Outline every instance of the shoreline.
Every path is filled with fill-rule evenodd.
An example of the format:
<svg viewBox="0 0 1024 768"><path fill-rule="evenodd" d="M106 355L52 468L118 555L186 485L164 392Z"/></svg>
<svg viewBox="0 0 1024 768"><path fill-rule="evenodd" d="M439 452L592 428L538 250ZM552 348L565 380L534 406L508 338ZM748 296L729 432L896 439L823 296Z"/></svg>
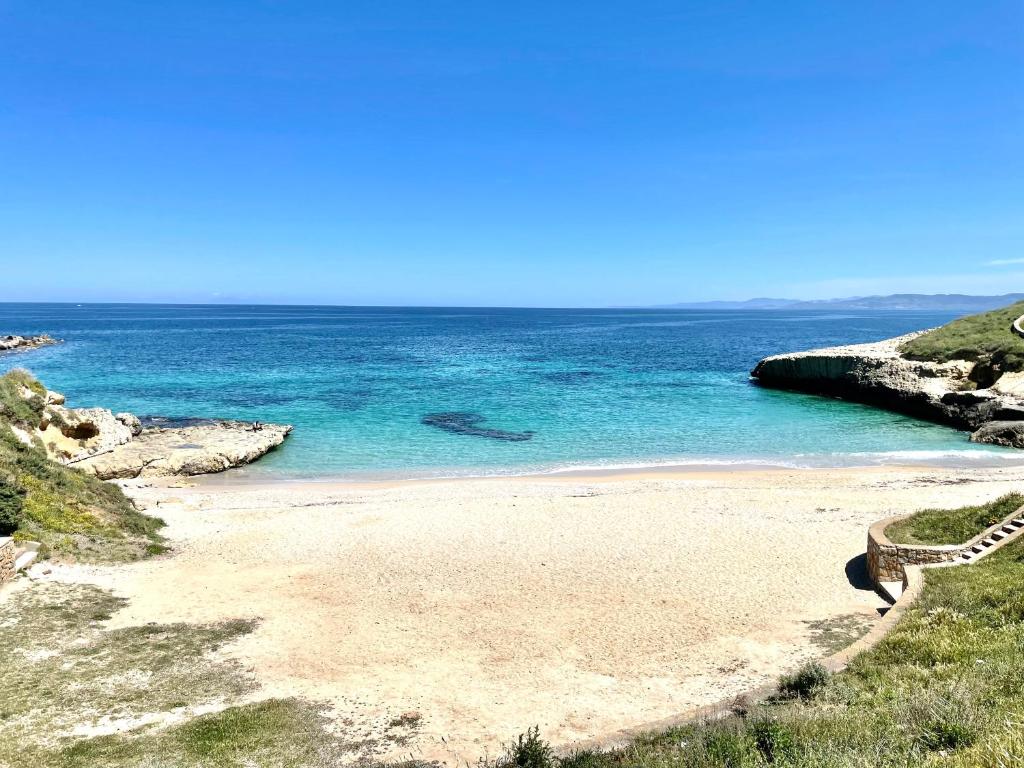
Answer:
<svg viewBox="0 0 1024 768"><path fill-rule="evenodd" d="M598 465L541 470L529 469L479 474L432 474L419 476L396 472L368 473L364 476L304 476L245 466L218 473L187 477L139 478L139 482L179 483L185 481L210 489L219 487L240 488L281 486L300 487L397 487L405 485L425 483L497 482L515 480L551 480L606 481L657 478L666 479L684 479L699 476L726 476L749 473L780 473L795 472L826 473L835 472L992 471L1005 469L1024 468L1024 450L1007 448L1000 451L976 452L981 458L974 460L963 460L965 454L976 455L972 450L957 455L961 460L951 457L949 462L917 461L902 461L884 463L804 465L755 461L696 461L691 463L659 462L602 466ZM122 481L131 484L134 480Z"/></svg>

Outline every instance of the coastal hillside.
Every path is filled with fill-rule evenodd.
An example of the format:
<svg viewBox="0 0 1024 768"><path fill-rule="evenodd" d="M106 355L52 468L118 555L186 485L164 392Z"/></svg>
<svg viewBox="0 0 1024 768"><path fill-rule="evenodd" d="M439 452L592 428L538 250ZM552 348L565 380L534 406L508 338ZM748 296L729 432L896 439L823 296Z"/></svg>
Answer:
<svg viewBox="0 0 1024 768"><path fill-rule="evenodd" d="M1024 312L1024 301L996 310L956 320L938 328L872 343L826 348L771 356L758 362L751 375L762 386L833 396L870 404L970 431L972 441L1024 448L1024 340L1013 331L1012 322Z"/></svg>
<svg viewBox="0 0 1024 768"><path fill-rule="evenodd" d="M913 338L901 347L902 354L909 359L931 361L941 363L957 360L974 361L989 369L988 379L1001 372L1014 372L1024 370L1024 339L1011 331L1012 323L1024 313L1024 300L999 309L958 319Z"/></svg>
<svg viewBox="0 0 1024 768"><path fill-rule="evenodd" d="M44 552L92 561L115 561L130 560L163 550L158 532L163 522L141 513L118 487L52 459L39 436L45 417L48 395L46 388L28 373L15 370L0 377L0 535L12 535L17 539L39 541Z"/></svg>

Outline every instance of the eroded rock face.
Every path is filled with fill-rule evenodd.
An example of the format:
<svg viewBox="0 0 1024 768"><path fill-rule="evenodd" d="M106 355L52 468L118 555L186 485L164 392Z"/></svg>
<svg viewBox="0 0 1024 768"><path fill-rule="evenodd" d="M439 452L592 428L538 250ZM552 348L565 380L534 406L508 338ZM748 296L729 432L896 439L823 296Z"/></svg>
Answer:
<svg viewBox="0 0 1024 768"><path fill-rule="evenodd" d="M39 436L50 455L63 463L72 463L93 455L106 452L131 440L133 436L130 428L121 422L108 410L100 408L67 408L62 405L52 404L46 407L38 430Z"/></svg>
<svg viewBox="0 0 1024 768"><path fill-rule="evenodd" d="M899 347L919 334L915 333L875 343L828 348L768 357L759 362L751 374L764 386L840 397L881 407L972 431L989 422L1024 418L1024 397L1018 380L1010 379L1001 387L999 378L988 388L978 388L972 375L977 363L959 360L942 363L909 360L900 356Z"/></svg>
<svg viewBox="0 0 1024 768"><path fill-rule="evenodd" d="M122 479L145 477L204 474L218 472L252 462L282 443L292 428L287 425L265 425L254 431L251 424L231 421L212 421L190 426L169 428L156 427L142 428L138 436L108 452L76 462L75 466L102 479Z"/></svg>
<svg viewBox="0 0 1024 768"><path fill-rule="evenodd" d="M10 335L0 336L0 352L5 352L19 350L27 350L58 343L60 342L46 334L42 334L37 336L30 336L26 337L15 335Z"/></svg>
<svg viewBox="0 0 1024 768"><path fill-rule="evenodd" d="M40 424L31 431L11 424L14 435L28 446L39 440L53 460L83 469L105 479L176 475L190 475L218 472L254 461L280 444L291 430L291 426L266 424L254 430L253 425L242 422L201 419L167 420L149 420L162 425L144 427L142 421L132 413L114 413L104 408L69 408L64 406L64 395L47 390ZM36 397L36 393L26 387L21 395L27 399Z"/></svg>
<svg viewBox="0 0 1024 768"><path fill-rule="evenodd" d="M1024 448L1024 421L992 421L981 426L969 437L972 442L991 444L1017 448Z"/></svg>

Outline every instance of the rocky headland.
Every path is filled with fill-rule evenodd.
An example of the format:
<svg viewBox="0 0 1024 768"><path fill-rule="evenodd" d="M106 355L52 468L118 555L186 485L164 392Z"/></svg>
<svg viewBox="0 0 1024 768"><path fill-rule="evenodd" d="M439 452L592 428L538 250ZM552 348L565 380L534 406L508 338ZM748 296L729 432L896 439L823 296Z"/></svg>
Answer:
<svg viewBox="0 0 1024 768"><path fill-rule="evenodd" d="M750 374L762 386L837 397L876 406L970 431L972 441L1024 448L1024 372L999 372L986 360L950 360L943 362L909 359L901 351L906 344L926 332L919 332L874 343L833 347L771 356L760 361Z"/></svg>
<svg viewBox="0 0 1024 768"><path fill-rule="evenodd" d="M102 479L122 479L161 476L184 476L219 472L253 462L281 444L293 428L287 425L265 424L254 430L250 423L222 420L210 420L204 423L175 427L143 427L132 439L105 452L92 455L78 461L73 465Z"/></svg>
<svg viewBox="0 0 1024 768"><path fill-rule="evenodd" d="M53 338L46 334L42 334L35 336L30 336L10 335L0 336L0 353L4 352L28 350L59 343L59 340Z"/></svg>
<svg viewBox="0 0 1024 768"><path fill-rule="evenodd" d="M24 386L22 396L27 399L42 398L44 403L38 425L33 428L11 424L10 428L17 438L27 445L37 438L52 460L75 467L104 480L179 475L184 476L219 472L254 461L282 443L292 429L290 425L260 424L256 429L253 424L227 420L190 420L180 423L146 425L132 413L117 413L101 408L68 408L62 394L47 390L42 395Z"/></svg>

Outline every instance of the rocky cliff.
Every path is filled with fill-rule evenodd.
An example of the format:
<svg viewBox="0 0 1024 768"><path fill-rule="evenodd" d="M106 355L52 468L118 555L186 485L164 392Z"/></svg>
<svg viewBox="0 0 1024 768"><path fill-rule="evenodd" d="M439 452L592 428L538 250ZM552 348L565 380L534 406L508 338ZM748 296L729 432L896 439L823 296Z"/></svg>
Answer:
<svg viewBox="0 0 1024 768"><path fill-rule="evenodd" d="M900 346L920 334L912 334L875 343L835 347L771 356L760 361L751 374L762 386L833 396L886 408L916 417L946 424L973 432L971 440L1024 447L1024 429L1017 429L1016 422L1024 421L1024 373L1006 373L990 383L991 371L985 370L986 387L979 388L975 369L979 364L965 359L941 363L909 360L900 355Z"/></svg>

